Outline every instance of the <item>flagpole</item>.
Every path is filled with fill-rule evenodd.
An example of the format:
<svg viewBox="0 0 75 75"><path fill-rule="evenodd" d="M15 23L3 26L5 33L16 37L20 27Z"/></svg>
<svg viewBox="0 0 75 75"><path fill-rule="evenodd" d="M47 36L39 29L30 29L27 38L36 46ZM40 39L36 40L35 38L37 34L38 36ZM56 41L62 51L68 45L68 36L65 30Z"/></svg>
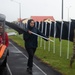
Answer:
<svg viewBox="0 0 75 75"><path fill-rule="evenodd" d="M42 28L41 33L43 33L43 26L44 22L42 22ZM40 47L42 47L42 37L41 39L41 43Z"/></svg>
<svg viewBox="0 0 75 75"><path fill-rule="evenodd" d="M45 39L48 40L48 38L42 36L31 31L31 33L35 35ZM50 39L51 42L55 42L54 41Z"/></svg>
<svg viewBox="0 0 75 75"><path fill-rule="evenodd" d="M49 36L50 38L51 30L51 26L52 22L50 22L49 31ZM50 51L50 42L49 40L48 51Z"/></svg>
<svg viewBox="0 0 75 75"><path fill-rule="evenodd" d="M62 13L61 11L62 15L61 17L63 21L63 2L65 1L62 0Z"/></svg>
<svg viewBox="0 0 75 75"><path fill-rule="evenodd" d="M54 44L53 49L53 53L55 53L55 43L56 31L56 22L54 22Z"/></svg>
<svg viewBox="0 0 75 75"><path fill-rule="evenodd" d="M38 31L40 29L40 22L38 23ZM38 41L40 41L40 38L38 37ZM40 44L40 43L39 43ZM40 46L40 45L39 45Z"/></svg>
<svg viewBox="0 0 75 75"><path fill-rule="evenodd" d="M47 22L45 22L45 35L46 37L47 27ZM44 51L46 48L46 41L44 41Z"/></svg>
<svg viewBox="0 0 75 75"><path fill-rule="evenodd" d="M62 48L62 36L63 24L63 0L62 1L62 7L61 18L62 21L61 26L60 38L61 42L60 40L60 56L61 58Z"/></svg>
<svg viewBox="0 0 75 75"><path fill-rule="evenodd" d="M67 59L69 59L69 43L70 33L71 25L71 21L70 19L69 24L68 35L68 43L67 54Z"/></svg>

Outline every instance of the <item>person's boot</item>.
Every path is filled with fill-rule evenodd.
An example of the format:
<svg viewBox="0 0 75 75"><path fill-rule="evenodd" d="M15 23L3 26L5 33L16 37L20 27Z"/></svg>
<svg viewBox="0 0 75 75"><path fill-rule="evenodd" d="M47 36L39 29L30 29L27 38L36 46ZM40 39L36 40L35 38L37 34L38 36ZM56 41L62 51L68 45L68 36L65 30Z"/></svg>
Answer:
<svg viewBox="0 0 75 75"><path fill-rule="evenodd" d="M29 68L28 66L27 71L29 74L32 74L32 68Z"/></svg>

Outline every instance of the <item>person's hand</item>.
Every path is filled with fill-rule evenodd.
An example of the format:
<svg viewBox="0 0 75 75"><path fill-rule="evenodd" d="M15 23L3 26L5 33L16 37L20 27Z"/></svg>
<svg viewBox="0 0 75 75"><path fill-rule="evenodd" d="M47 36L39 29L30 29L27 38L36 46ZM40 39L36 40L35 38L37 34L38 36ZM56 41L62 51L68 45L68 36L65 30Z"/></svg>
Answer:
<svg viewBox="0 0 75 75"><path fill-rule="evenodd" d="M30 30L27 31L29 32L27 33L32 34Z"/></svg>
<svg viewBox="0 0 75 75"><path fill-rule="evenodd" d="M3 44L0 44L0 46L1 48Z"/></svg>

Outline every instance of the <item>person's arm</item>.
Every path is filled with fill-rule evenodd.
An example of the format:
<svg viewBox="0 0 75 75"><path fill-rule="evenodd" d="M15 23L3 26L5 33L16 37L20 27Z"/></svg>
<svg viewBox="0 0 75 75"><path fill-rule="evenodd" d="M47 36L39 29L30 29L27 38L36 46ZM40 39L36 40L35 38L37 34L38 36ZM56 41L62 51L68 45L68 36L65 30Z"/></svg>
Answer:
<svg viewBox="0 0 75 75"><path fill-rule="evenodd" d="M42 38L47 41L50 40L50 38L46 36L37 29L37 34L38 34L46 38ZM44 39L47 38L47 39ZM47 39L48 39L48 40Z"/></svg>
<svg viewBox="0 0 75 75"><path fill-rule="evenodd" d="M51 39L49 38L42 33L37 29L37 33L34 34L34 35L37 34L43 36L42 38L47 41L49 41ZM28 34L32 34L35 32L33 32L29 30L28 29ZM48 39L45 39L46 37ZM45 38L43 38L44 36ZM38 35L36 35L36 36L37 36Z"/></svg>

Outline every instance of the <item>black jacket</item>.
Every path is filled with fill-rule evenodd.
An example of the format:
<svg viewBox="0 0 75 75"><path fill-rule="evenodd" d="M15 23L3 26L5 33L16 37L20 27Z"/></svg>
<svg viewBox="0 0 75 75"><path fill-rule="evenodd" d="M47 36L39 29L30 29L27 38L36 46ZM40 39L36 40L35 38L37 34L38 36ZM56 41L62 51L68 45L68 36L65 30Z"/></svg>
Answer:
<svg viewBox="0 0 75 75"><path fill-rule="evenodd" d="M28 32L24 32L23 37L23 38L25 41L25 47L28 48L37 48L38 42L38 36L37 36L33 34L29 34ZM37 28L34 27L30 30L33 32L38 34L47 38L45 35L40 32Z"/></svg>

